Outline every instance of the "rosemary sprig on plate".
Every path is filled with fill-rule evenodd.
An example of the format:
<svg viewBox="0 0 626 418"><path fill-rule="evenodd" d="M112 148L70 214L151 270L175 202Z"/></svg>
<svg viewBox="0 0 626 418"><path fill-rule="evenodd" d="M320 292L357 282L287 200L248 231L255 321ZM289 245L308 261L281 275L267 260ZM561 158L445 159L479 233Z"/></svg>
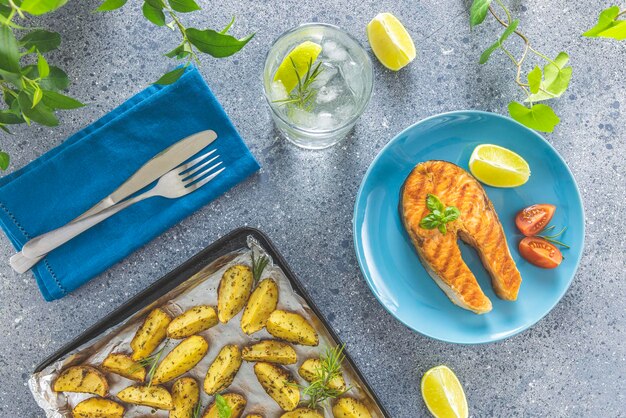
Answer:
<svg viewBox="0 0 626 418"><path fill-rule="evenodd" d="M272 102L284 105L292 104L296 107L307 111L311 109L314 99L317 94L317 90L311 85L323 71L325 69L321 66L321 62L318 62L317 65L313 66L313 60L310 59L307 66L307 70L303 77L301 76L293 59L290 57L291 62L298 81L296 88L291 92L289 92L288 97L284 99L275 100Z"/></svg>
<svg viewBox="0 0 626 418"><path fill-rule="evenodd" d="M203 406L201 401L199 399L198 402L192 412L192 418L201 418Z"/></svg>
<svg viewBox="0 0 626 418"><path fill-rule="evenodd" d="M265 268L269 262L269 258L264 255L258 258L255 258L254 251L252 251L251 256L253 279L255 283L258 282Z"/></svg>
<svg viewBox="0 0 626 418"><path fill-rule="evenodd" d="M544 230L540 231L545 234L536 235L540 237L553 244L561 246L568 249L571 247L555 238L559 237L566 231L567 227L563 227L558 233L554 233L550 235L546 235L547 232L551 232L555 229L554 225L542 229Z"/></svg>
<svg viewBox="0 0 626 418"><path fill-rule="evenodd" d="M315 379L310 382L308 386L302 387L302 393L308 397L308 406L313 409L318 407L320 403L330 399L334 399L342 395L352 388L348 387L342 390L331 388L329 385L332 380L342 375L342 371L341 366L345 358L343 351L346 344L332 348L327 348L322 356L320 356L320 367L317 371Z"/></svg>
<svg viewBox="0 0 626 418"><path fill-rule="evenodd" d="M148 371L146 377L147 386L150 387L152 383L152 380L162 356L164 351L167 346L167 341L160 349L144 359L138 360L136 365L130 368L129 373L131 374L137 371L141 368L148 368Z"/></svg>

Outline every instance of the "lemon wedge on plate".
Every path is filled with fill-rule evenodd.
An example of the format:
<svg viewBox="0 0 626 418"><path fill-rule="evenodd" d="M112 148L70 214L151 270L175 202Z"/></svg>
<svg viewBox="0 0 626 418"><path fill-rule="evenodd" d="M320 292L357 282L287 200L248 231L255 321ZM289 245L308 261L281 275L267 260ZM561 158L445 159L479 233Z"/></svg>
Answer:
<svg viewBox="0 0 626 418"><path fill-rule="evenodd" d="M428 409L435 418L468 418L468 407L466 397L460 382L452 370L446 366L442 365L430 369L424 375L421 382L421 390L424 401Z"/></svg>
<svg viewBox="0 0 626 418"><path fill-rule="evenodd" d="M412 38L400 21L392 13L380 13L370 21L366 29L368 40L375 55L384 66L392 70L398 71L416 58L416 50Z"/></svg>
<svg viewBox="0 0 626 418"><path fill-rule="evenodd" d="M295 72L302 78L307 72L309 65L315 61L323 48L319 44L309 41L305 41L294 48L286 55L277 70L274 76L274 82L279 81L282 83L287 93L291 92L298 84L298 77Z"/></svg>
<svg viewBox="0 0 626 418"><path fill-rule="evenodd" d="M531 174L529 165L521 156L510 150L496 145L488 144L481 144L475 148L470 158L469 167L472 174L481 182L494 187L516 187L525 184L528 180Z"/></svg>

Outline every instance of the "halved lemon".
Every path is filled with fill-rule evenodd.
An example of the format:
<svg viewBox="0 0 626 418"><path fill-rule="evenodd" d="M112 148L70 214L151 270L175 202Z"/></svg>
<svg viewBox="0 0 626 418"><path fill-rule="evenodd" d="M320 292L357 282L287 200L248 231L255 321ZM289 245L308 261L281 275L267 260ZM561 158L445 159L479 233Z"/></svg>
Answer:
<svg viewBox="0 0 626 418"><path fill-rule="evenodd" d="M309 41L305 41L294 48L286 55L277 70L274 76L274 81L280 81L283 85L288 94L298 85L298 77L296 73L303 78L307 72L309 65L315 61L323 48L319 44Z"/></svg>
<svg viewBox="0 0 626 418"><path fill-rule="evenodd" d="M466 398L461 384L453 371L444 365L429 369L424 375L421 382L421 390L424 401L428 409L435 418L468 418L468 407Z"/></svg>
<svg viewBox="0 0 626 418"><path fill-rule="evenodd" d="M398 71L416 58L416 50L411 36L399 20L392 13L380 13L369 22L366 29L368 40L375 55L384 66L392 70Z"/></svg>
<svg viewBox="0 0 626 418"><path fill-rule="evenodd" d="M481 144L474 149L469 162L469 167L472 174L480 181L490 186L506 188L515 187L525 184L528 180L531 174L530 168L528 164L521 156L510 150L496 145L488 144Z"/></svg>

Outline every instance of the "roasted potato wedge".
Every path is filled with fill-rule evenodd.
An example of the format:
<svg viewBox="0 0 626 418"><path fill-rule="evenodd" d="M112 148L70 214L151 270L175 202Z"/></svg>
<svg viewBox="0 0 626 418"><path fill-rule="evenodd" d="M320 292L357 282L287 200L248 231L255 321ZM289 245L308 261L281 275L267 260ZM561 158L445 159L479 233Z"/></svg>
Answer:
<svg viewBox="0 0 626 418"><path fill-rule="evenodd" d="M289 412L287 412L281 415L280 418L324 418L324 416L317 411L309 408L301 407Z"/></svg>
<svg viewBox="0 0 626 418"><path fill-rule="evenodd" d="M169 418L193 418L193 413L198 404L200 397L199 386L195 379L188 377L183 377L174 383L171 390L172 402L172 409L169 414Z"/></svg>
<svg viewBox="0 0 626 418"><path fill-rule="evenodd" d="M207 394L212 395L225 389L232 383L242 363L242 357L238 346L234 345L226 345L221 349L216 358L210 366L205 377L204 384L204 390Z"/></svg>
<svg viewBox="0 0 626 418"><path fill-rule="evenodd" d="M295 349L287 343L274 340L264 340L242 349L242 358L247 361L261 361L280 364L293 364L297 362L297 355Z"/></svg>
<svg viewBox="0 0 626 418"><path fill-rule="evenodd" d="M126 409L116 402L108 399L93 397L94 398L89 398L77 404L72 411L73 418L122 418Z"/></svg>
<svg viewBox="0 0 626 418"><path fill-rule="evenodd" d="M140 382L144 382L146 375L146 369L133 360L129 355L121 353L111 353L106 357L101 366L106 371L117 374L126 378Z"/></svg>
<svg viewBox="0 0 626 418"><path fill-rule="evenodd" d="M242 265L236 265L227 269L224 273L220 281L218 288L218 318L221 323L226 323L236 315L243 309L247 302L254 282L252 270L248 266Z"/></svg>
<svg viewBox="0 0 626 418"><path fill-rule="evenodd" d="M247 403L246 399L242 396L238 394L234 393L227 393L222 395L228 405L231 409L231 418L240 418L245 408ZM202 418L219 418L218 408L215 401L209 405L209 406Z"/></svg>
<svg viewBox="0 0 626 418"><path fill-rule="evenodd" d="M301 377L308 382L312 382L317 376L322 367L320 359L312 358L304 361L300 367L298 371ZM340 391L345 391L347 387L343 376L337 376L328 382L328 388Z"/></svg>
<svg viewBox="0 0 626 418"><path fill-rule="evenodd" d="M134 385L125 388L117 394L117 397L124 402L132 404L148 406L158 409L167 410L171 410L173 407L172 397L169 391L162 386L153 385L149 386Z"/></svg>
<svg viewBox="0 0 626 418"><path fill-rule="evenodd" d="M189 309L173 319L167 327L167 337L174 339L182 339L191 336L215 326L218 322L217 314L214 308L208 305L200 305Z"/></svg>
<svg viewBox="0 0 626 418"><path fill-rule="evenodd" d="M299 388L295 385L296 383L291 374L286 370L279 366L265 362L259 362L254 365L254 371L258 380L270 397L272 397L283 410L288 411L294 410L298 405L300 401L300 393Z"/></svg>
<svg viewBox="0 0 626 418"><path fill-rule="evenodd" d="M332 409L333 414L334 418L371 418L371 415L367 408L364 404L357 400L353 398L349 397L343 397L338 399Z"/></svg>
<svg viewBox="0 0 626 418"><path fill-rule="evenodd" d="M270 315L276 308L278 301L278 295L279 291L278 286L274 280L270 278L266 278L260 282L252 293L248 301L241 319L241 328L243 332L249 335L264 328Z"/></svg>
<svg viewBox="0 0 626 418"><path fill-rule="evenodd" d="M132 359L136 361L146 358L154 351L165 338L167 333L167 328L171 321L171 318L163 309L157 308L150 312L134 336L130 344L131 349L133 350Z"/></svg>
<svg viewBox="0 0 626 418"><path fill-rule="evenodd" d="M317 333L311 324L309 324L305 318L299 314L280 310L275 310L270 315L266 324L267 331L273 336L292 343L310 346L317 346L319 343L319 338Z"/></svg>
<svg viewBox="0 0 626 418"><path fill-rule="evenodd" d="M182 340L172 351L170 351L157 367L152 380L152 384L159 384L167 382L175 378L180 376L193 368L196 364L200 362L207 353L209 346L204 337L195 335Z"/></svg>
<svg viewBox="0 0 626 418"><path fill-rule="evenodd" d="M53 386L53 390L57 392L70 392L89 393L101 396L104 396L108 393L109 387L106 377L100 371L93 367L89 366L73 366L64 370L56 379Z"/></svg>

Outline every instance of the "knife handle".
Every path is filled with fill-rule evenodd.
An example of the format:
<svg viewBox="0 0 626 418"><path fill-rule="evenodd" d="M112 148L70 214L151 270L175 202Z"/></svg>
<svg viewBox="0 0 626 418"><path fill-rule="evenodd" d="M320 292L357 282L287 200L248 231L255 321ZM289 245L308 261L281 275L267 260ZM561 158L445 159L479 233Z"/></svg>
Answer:
<svg viewBox="0 0 626 418"><path fill-rule="evenodd" d="M9 263L13 270L20 274L24 273L29 270L40 261L46 256L44 256L33 258L29 258L22 254L22 252L18 252L10 258Z"/></svg>

